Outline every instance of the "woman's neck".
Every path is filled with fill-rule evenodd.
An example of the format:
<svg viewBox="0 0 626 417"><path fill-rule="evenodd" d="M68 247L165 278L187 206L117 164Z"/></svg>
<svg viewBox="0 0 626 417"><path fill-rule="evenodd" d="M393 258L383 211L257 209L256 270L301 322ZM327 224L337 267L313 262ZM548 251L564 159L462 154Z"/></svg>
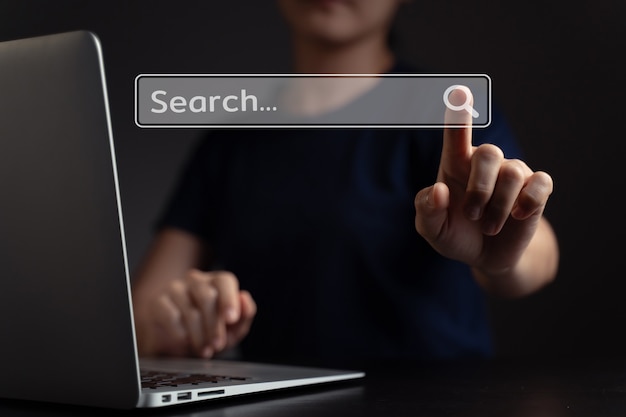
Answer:
<svg viewBox="0 0 626 417"><path fill-rule="evenodd" d="M386 72L393 66L394 58L384 39L376 38L368 38L349 43L335 44L295 37L294 42L294 69L296 73L342 74L378 74Z"/></svg>

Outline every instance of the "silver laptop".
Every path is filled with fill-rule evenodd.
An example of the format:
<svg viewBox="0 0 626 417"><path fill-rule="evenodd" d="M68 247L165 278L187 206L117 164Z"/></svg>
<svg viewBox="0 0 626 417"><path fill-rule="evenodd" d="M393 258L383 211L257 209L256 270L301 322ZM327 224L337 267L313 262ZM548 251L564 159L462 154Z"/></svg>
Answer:
<svg viewBox="0 0 626 417"><path fill-rule="evenodd" d="M137 359L120 197L100 44L93 32L78 31L0 43L0 336L0 397L116 408L157 407L312 384L332 382L363 377L364 372L284 366L229 361L185 359Z"/></svg>

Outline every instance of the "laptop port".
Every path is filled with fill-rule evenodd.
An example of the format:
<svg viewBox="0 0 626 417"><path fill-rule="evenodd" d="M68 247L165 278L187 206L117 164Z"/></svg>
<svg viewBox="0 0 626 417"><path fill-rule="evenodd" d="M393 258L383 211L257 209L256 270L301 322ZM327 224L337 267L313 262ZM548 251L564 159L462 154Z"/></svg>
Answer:
<svg viewBox="0 0 626 417"><path fill-rule="evenodd" d="M166 395L162 395L162 402L165 403L169 403L171 400L171 395L167 394Z"/></svg>
<svg viewBox="0 0 626 417"><path fill-rule="evenodd" d="M177 394L177 398L179 401L184 400L191 400L192 396L191 392L182 392L184 393L179 393Z"/></svg>
<svg viewBox="0 0 626 417"><path fill-rule="evenodd" d="M206 391L198 392L198 397L202 397L207 396L224 394L225 392L225 390L221 389L222 390L218 390Z"/></svg>

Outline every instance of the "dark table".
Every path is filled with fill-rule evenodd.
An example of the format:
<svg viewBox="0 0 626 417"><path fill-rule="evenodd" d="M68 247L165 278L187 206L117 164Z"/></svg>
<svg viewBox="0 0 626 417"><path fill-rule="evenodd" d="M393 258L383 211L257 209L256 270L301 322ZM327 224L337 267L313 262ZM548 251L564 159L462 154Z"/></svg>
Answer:
<svg viewBox="0 0 626 417"><path fill-rule="evenodd" d="M414 363L376 363L364 368L368 375L362 380L337 383L314 387L308 387L159 409L124 411L7 400L0 400L0 417L60 417L127 416L260 417L307 416L324 417L373 416L388 417L452 416L547 417L576 416L603 417L626 417L626 358L596 359L598 358L498 360L478 362L451 362L424 364Z"/></svg>

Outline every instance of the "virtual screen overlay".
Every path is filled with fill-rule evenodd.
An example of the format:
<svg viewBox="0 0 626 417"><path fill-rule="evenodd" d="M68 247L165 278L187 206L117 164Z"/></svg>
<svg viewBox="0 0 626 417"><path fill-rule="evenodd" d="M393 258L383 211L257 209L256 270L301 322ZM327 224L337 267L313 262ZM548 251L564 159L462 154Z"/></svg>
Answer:
<svg viewBox="0 0 626 417"><path fill-rule="evenodd" d="M281 128L356 128L361 127L384 128L439 128L462 125L444 117L447 110L467 115L474 129L488 127L491 121L491 78L484 74L395 74L377 75L335 74L331 75L309 74L197 74L141 74L135 78L135 123L142 128ZM453 92L460 89L463 94Z"/></svg>

